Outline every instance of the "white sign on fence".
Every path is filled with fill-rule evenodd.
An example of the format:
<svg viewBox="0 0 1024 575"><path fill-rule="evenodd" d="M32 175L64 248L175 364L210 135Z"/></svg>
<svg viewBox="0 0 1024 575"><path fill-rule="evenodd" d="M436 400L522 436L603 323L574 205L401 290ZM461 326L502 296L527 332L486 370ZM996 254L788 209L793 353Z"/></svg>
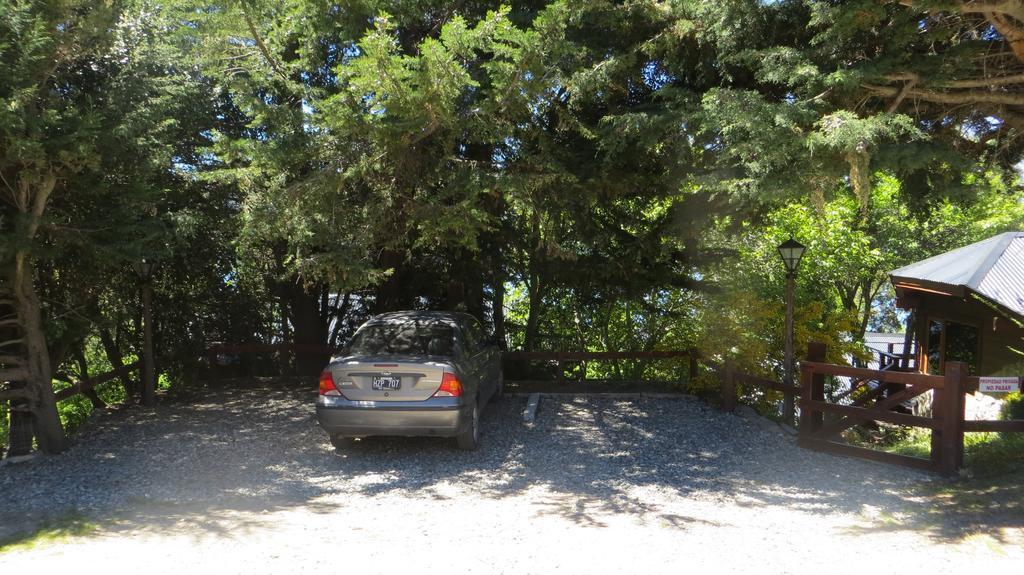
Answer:
<svg viewBox="0 0 1024 575"><path fill-rule="evenodd" d="M1016 377L979 377L979 392L986 393L1006 393L1019 391L1020 387L1020 378Z"/></svg>

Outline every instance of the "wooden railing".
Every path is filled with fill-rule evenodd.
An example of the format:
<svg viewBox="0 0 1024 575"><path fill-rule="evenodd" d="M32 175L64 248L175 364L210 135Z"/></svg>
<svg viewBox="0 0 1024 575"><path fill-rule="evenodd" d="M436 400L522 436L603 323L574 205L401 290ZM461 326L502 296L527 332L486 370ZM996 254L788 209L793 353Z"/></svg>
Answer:
<svg viewBox="0 0 1024 575"><path fill-rule="evenodd" d="M555 379L506 379L506 383L521 387L535 387L540 388L551 385L567 387L567 389L582 389L585 384L613 384L620 385L639 384L648 385L655 382L644 380L615 379L609 378L601 379L582 377L566 377L566 364L591 361L686 359L688 363L687 372L691 381L698 374L700 355L696 349L682 350L608 352L532 352L518 351L502 352L503 366L516 361L553 363L555 368Z"/></svg>
<svg viewBox="0 0 1024 575"><path fill-rule="evenodd" d="M253 364L244 363L240 366L235 365L231 362L222 363L219 356L257 356L284 355L297 356L302 355L321 356L323 364L309 369L316 369L318 374L320 368L327 364L327 358L339 352L340 348L322 344L280 343L267 344L259 343L245 343L241 344L227 343L219 343L211 346L203 352L209 369L205 377L212 380L216 379L236 377L242 375L258 375L254 370L258 372L260 368ZM270 370L270 374L264 371L263 375L280 375L277 370ZM264 369L269 366L263 365Z"/></svg>
<svg viewBox="0 0 1024 575"><path fill-rule="evenodd" d="M74 383L70 386L62 389L56 392L56 400L61 401L93 389L99 385L121 377L125 377L140 368L142 364L140 360L113 370L107 373Z"/></svg>
<svg viewBox="0 0 1024 575"><path fill-rule="evenodd" d="M902 354L895 354L895 343L888 343L886 352L875 349L871 350L877 355L878 363L880 369L899 369L908 371L916 369L914 357L915 359L916 355L914 349L908 349Z"/></svg>
<svg viewBox="0 0 1024 575"><path fill-rule="evenodd" d="M731 361L727 361L722 371L721 386L721 404L723 411L735 411L739 396L738 384L781 392L785 396L798 396L801 392L801 388L758 376L736 371ZM787 424L794 423L787 420Z"/></svg>
<svg viewBox="0 0 1024 575"><path fill-rule="evenodd" d="M142 361L136 361L113 370L107 373L80 381L74 382L68 387L56 391L55 396L56 401L63 401L79 394L88 392L97 386L117 378L127 376L141 367ZM8 389L0 390L0 401L11 400L15 401L28 399L32 397L28 389L21 387L14 387ZM18 374L18 378L8 377L3 381L22 381L29 374L25 371Z"/></svg>
<svg viewBox="0 0 1024 575"><path fill-rule="evenodd" d="M965 432L986 431L1024 432L1024 421L965 421L966 394L977 390L979 378L968 376L967 365L961 362L946 362L946 374L941 376L920 373L885 370L873 370L829 364L821 361L803 361L801 365L801 385L799 440L801 446L822 451L940 472L946 475L954 475L963 465ZM928 459L870 449L846 443L840 435L846 430L873 421L924 428L931 431L930 455ZM825 379L828 375L855 378L862 393L852 405L846 405L827 401L825 395ZM932 415L928 417L898 411L904 403L928 392L933 394Z"/></svg>
<svg viewBox="0 0 1024 575"><path fill-rule="evenodd" d="M314 344L280 343L274 344L215 344L206 350L206 356L254 354L277 353L312 353L329 355L339 350L328 345Z"/></svg>
<svg viewBox="0 0 1024 575"><path fill-rule="evenodd" d="M633 352L504 352L503 361L531 361L554 363L555 380L508 380L508 383L543 387L562 384L567 388L583 390L586 383L652 383L623 380L574 378L566 376L566 364L589 361L687 359L690 380L696 376L702 364L721 373L721 406L728 411L735 410L740 385L774 391L800 399L799 442L801 446L822 451L953 474L963 465L963 434L969 431L1024 432L1024 420L1006 421L967 421L964 417L965 395L977 390L978 377L968 377L965 364L949 362L944 377L906 371L896 355L880 369L876 370L825 363L825 345L811 343L808 349L807 359L800 364L800 386L790 385L770 379L736 371L730 361L720 365L701 357L697 350L678 350ZM932 432L930 457L926 459L870 449L845 443L840 436L845 430L874 421L924 428ZM329 346L294 344L219 344L205 351L212 359L221 354L318 353L328 355L337 351ZM930 391L934 394L932 416L928 417L898 411L904 403ZM825 379L830 376L851 378L850 389L825 399ZM115 372L95 379L93 386L122 374ZM122 369L137 368L137 363Z"/></svg>
<svg viewBox="0 0 1024 575"><path fill-rule="evenodd" d="M965 420L966 394L978 390L979 378L968 376L966 364L947 362L945 375L941 376L905 371L895 359L877 370L825 363L825 345L813 343L808 348L807 360L801 362L800 387L787 386L783 383L735 371L731 363L726 361L721 377L721 406L726 411L734 411L738 400L738 385L752 386L800 397L799 444L804 447L836 454L863 458L953 475L963 466L964 432L1024 432L1024 421ZM846 443L840 434L853 427L871 422L879 422L930 429L932 436L929 459L871 449ZM932 416L927 417L899 411L905 403L926 392L933 392ZM825 381L828 376L850 378L852 382L848 390L826 399Z"/></svg>

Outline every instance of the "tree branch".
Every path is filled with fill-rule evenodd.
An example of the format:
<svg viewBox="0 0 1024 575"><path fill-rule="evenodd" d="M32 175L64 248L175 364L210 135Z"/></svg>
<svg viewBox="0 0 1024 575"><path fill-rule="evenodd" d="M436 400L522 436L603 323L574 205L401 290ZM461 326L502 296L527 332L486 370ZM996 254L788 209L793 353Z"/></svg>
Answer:
<svg viewBox="0 0 1024 575"><path fill-rule="evenodd" d="M948 7L947 11L963 14L981 14L1008 43L1018 61L1024 63L1024 0L968 0ZM943 9L922 8L918 0L897 0L899 4L928 12L943 12Z"/></svg>
<svg viewBox="0 0 1024 575"><path fill-rule="evenodd" d="M1024 74L1010 74L1012 75L998 76L994 77L951 81L945 83L942 85L952 88L981 88L993 86L1002 86L1016 84L1024 84Z"/></svg>
<svg viewBox="0 0 1024 575"><path fill-rule="evenodd" d="M1019 61L1024 62L1024 31L1020 24L1020 20L1015 18L1011 18L1005 15L996 13L985 13L985 17L1004 38Z"/></svg>
<svg viewBox="0 0 1024 575"><path fill-rule="evenodd" d="M1013 106L1024 106L1024 94L1019 93L997 92L974 90L955 92L947 92L925 89L911 88L905 96L930 102L948 104L959 104L982 103ZM877 96L894 97L900 95L901 89L895 87L866 84L860 85Z"/></svg>
<svg viewBox="0 0 1024 575"><path fill-rule="evenodd" d="M251 34L258 48L273 71L283 79L286 83L290 82L290 78L277 61L264 42L248 12L248 2L244 0L240 2L242 15Z"/></svg>
<svg viewBox="0 0 1024 575"><path fill-rule="evenodd" d="M906 82L923 83L927 85L942 88L960 89L975 88L982 88L1020 84L1024 84L1024 73L1003 75L984 78L978 78L929 83L930 82L922 82L919 74L908 72L885 75L885 79L894 82Z"/></svg>
<svg viewBox="0 0 1024 575"><path fill-rule="evenodd" d="M974 14L996 13L1011 16L1019 20L1024 21L1024 0L968 0L951 7L951 11L959 12L963 14L976 13ZM919 0L898 0L898 4L917 9L922 9ZM926 8L925 11L932 11Z"/></svg>
<svg viewBox="0 0 1024 575"><path fill-rule="evenodd" d="M910 79L905 83L887 109L887 113L893 113L899 106L916 84L918 80L914 79Z"/></svg>

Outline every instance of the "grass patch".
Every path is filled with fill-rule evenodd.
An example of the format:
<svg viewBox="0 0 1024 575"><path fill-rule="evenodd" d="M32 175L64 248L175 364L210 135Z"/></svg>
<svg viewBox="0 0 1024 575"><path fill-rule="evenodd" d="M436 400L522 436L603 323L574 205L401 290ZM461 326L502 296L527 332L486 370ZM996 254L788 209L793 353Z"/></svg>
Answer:
<svg viewBox="0 0 1024 575"><path fill-rule="evenodd" d="M940 479L919 483L914 490L927 501L927 505L902 524L905 529L930 533L934 537L956 544L961 544L987 554L1000 555L1020 547L1024 524L1024 433L965 433L964 471L954 480ZM889 434L890 442L863 443L864 446L904 455L926 458L930 456L931 432L923 429L910 429Z"/></svg>
<svg viewBox="0 0 1024 575"><path fill-rule="evenodd" d="M85 536L93 533L98 529L97 525L89 521L81 513L74 512L55 519L46 520L33 529L18 532L0 539L0 553L22 550L32 550L43 546L65 542L75 537Z"/></svg>
<svg viewBox="0 0 1024 575"><path fill-rule="evenodd" d="M1014 433L973 432L964 434L964 463L967 473L978 478L1000 477L1005 475L1016 474L1024 471L1024 434ZM930 457L931 439L929 430L914 429L900 441L881 448L891 453L926 458Z"/></svg>

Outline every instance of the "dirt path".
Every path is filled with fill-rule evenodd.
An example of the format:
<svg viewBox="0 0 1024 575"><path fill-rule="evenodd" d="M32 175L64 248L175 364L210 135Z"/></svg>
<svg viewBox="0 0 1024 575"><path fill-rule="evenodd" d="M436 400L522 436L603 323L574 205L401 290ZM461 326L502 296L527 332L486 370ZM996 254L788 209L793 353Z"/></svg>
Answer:
<svg viewBox="0 0 1024 575"><path fill-rule="evenodd" d="M928 493L932 477L876 464L832 457L797 449L789 437L735 415L721 414L691 399L545 398L534 427L525 427L518 416L526 399L512 397L488 408L482 450L464 454L442 440L371 439L340 455L333 452L312 418L312 394L297 388L221 390L200 403L163 405L154 411L110 414L92 426L66 455L0 468L0 540L10 543L0 553L2 569L78 570L83 565L102 566L104 572L191 573L297 573L330 571L448 573L677 573L688 566L721 572L852 573L874 568L880 572L933 573L937 570L1018 569L1024 556L1024 511L1003 504L996 514L962 513ZM45 542L29 535L42 524L46 533L71 533Z"/></svg>

